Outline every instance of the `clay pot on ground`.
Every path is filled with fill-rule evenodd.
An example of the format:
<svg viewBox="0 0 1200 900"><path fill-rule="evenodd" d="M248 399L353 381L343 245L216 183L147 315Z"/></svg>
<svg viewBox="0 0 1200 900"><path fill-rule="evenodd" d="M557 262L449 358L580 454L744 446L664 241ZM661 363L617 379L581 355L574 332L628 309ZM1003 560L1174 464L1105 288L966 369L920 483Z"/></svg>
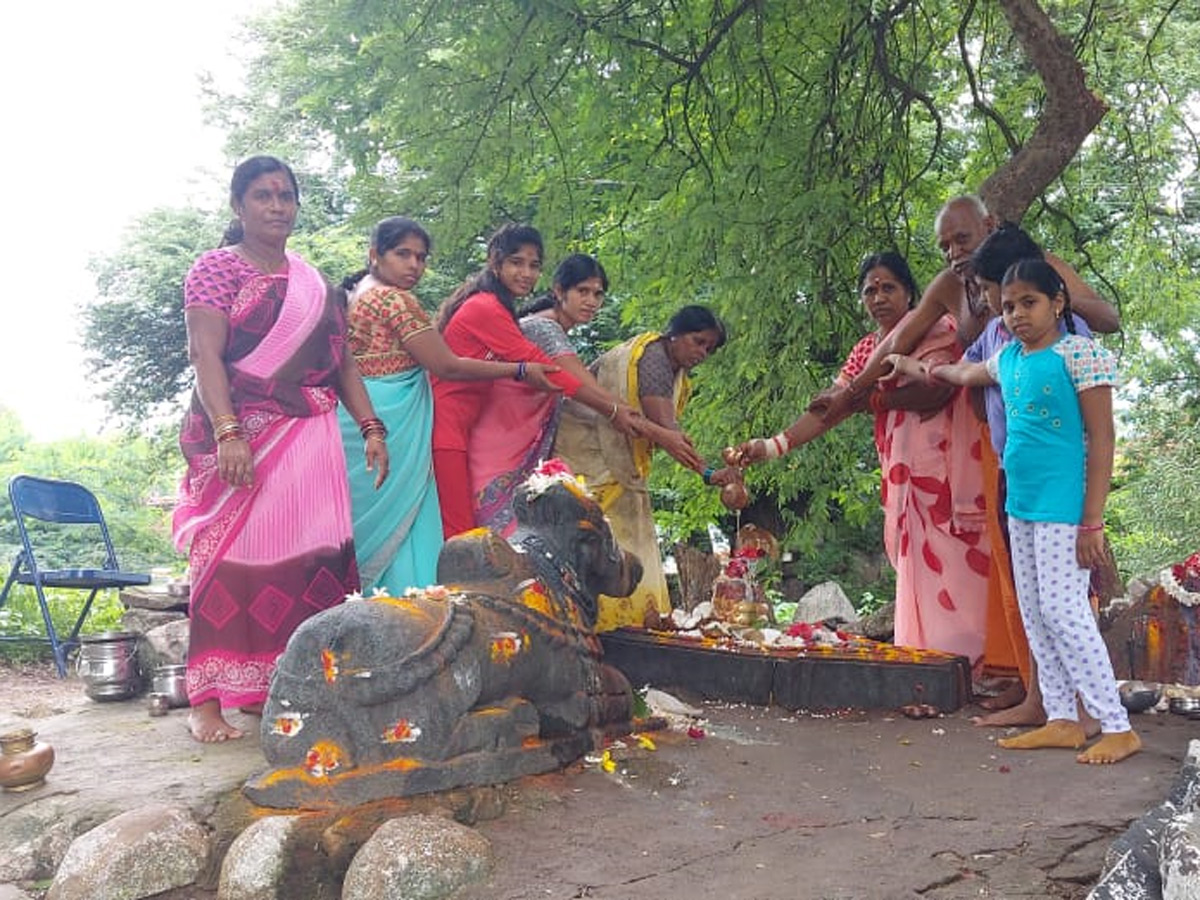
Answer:
<svg viewBox="0 0 1200 900"><path fill-rule="evenodd" d="M6 791L21 791L34 788L44 783L46 775L54 763L55 754L51 744L36 741L37 733L27 728L0 735L0 784Z"/></svg>

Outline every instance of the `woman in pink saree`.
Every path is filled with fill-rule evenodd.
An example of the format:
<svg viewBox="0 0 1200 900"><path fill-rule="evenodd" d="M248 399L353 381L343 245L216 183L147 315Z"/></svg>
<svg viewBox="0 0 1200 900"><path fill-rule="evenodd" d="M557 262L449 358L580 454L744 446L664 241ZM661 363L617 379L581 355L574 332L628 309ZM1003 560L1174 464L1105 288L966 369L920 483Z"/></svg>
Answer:
<svg viewBox="0 0 1200 900"><path fill-rule="evenodd" d="M521 381L497 381L492 386L489 400L469 433L467 453L476 526L487 527L507 537L517 528L511 501L517 489L540 464L551 457L563 396L540 391ZM577 355L567 333L575 326L589 323L602 307L609 284L604 267L592 256L576 253L563 260L555 271L551 292L524 307L518 325L524 337L538 346L554 363L584 383L592 384L615 409L618 399L601 389Z"/></svg>
<svg viewBox="0 0 1200 900"><path fill-rule="evenodd" d="M223 708L260 713L277 659L295 628L308 617L338 603L358 588L346 467L336 409L340 397L362 428L367 459L379 482L388 474L382 424L375 416L352 356L345 352L346 325L341 303L315 269L285 247L298 207L298 189L292 170L273 157L253 157L240 164L233 176L231 199L236 218L221 248L203 254L192 267L185 284L185 315L196 386L179 441L188 464L172 525L177 548L188 549L191 575L190 626L187 680L193 737L205 743L241 737L244 732L224 719Z"/></svg>
<svg viewBox="0 0 1200 900"><path fill-rule="evenodd" d="M986 625L986 599L990 558L986 539L979 425L964 390L941 385L896 381L880 383L867 401L875 417L874 436L882 471L881 500L885 513L884 545L896 573L895 644L965 655L974 664L982 655ZM860 266L858 288L867 311L880 327L856 343L834 383L843 388L864 368L877 344L907 316L918 291L906 261L897 253L872 254ZM825 422L815 411L808 411L780 434L743 443L738 449L744 463L778 457L826 432L836 421ZM912 355L929 361L951 362L962 356L953 319L947 316L936 322Z"/></svg>

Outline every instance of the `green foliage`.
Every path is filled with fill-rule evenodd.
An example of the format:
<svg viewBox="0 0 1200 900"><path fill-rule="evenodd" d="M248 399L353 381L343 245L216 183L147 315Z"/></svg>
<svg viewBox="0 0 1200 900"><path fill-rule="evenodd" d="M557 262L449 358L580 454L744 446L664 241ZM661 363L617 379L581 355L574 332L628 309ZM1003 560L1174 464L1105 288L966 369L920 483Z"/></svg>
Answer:
<svg viewBox="0 0 1200 900"><path fill-rule="evenodd" d="M415 214L432 228L440 260L465 272L481 238L504 218L534 220L547 238L549 260L573 249L597 253L609 269L618 320L610 340L662 324L684 302L708 302L729 322L731 344L702 367L684 423L708 459L733 440L779 430L823 387L866 326L852 289L856 262L867 251L897 245L930 275L937 264L916 230L930 222L941 192L916 177L937 160L963 157L937 143L943 128L919 98L950 71L939 54L955 35L957 16L931 16L923 9L880 16L871 5L777 7L583 3L449 4L428 9L377 2L303 1L254 27L261 48L246 98L238 98L251 130L273 122L298 145L311 146L316 131L332 137L335 159L354 168L347 184L361 221L399 212ZM820 545L879 541L878 493L869 475L877 466L865 421L838 429L809 454L752 472L751 488L778 508L770 511L806 555ZM697 534L709 520L729 520L714 493L669 461L659 459L652 480L663 526L674 536ZM300 112L294 129L278 118L280 108ZM944 84L947 98L964 83L958 72ZM583 348L589 356L610 338L601 334Z"/></svg>
<svg viewBox="0 0 1200 900"><path fill-rule="evenodd" d="M180 397L190 384L183 313L183 280L194 259L203 251L216 245L225 223L216 216L188 210L157 209L142 217L128 230L121 247L109 258L94 261L92 267L102 299L83 310L84 326L83 341L88 367L104 390L104 397L114 416L135 422L167 413L175 414L180 407Z"/></svg>
<svg viewBox="0 0 1200 900"><path fill-rule="evenodd" d="M44 639L46 632L36 594L31 587L15 586L0 611L0 633L8 637L24 637ZM87 634L119 630L124 608L115 591L104 591L98 594L80 632ZM48 604L57 634L64 637L70 633L87 597L85 592L52 590L47 590ZM49 643L31 642L0 642L0 656L10 660L52 659Z"/></svg>
<svg viewBox="0 0 1200 900"><path fill-rule="evenodd" d="M25 474L76 481L88 487L98 498L123 568L142 572L175 556L170 546L168 514L180 470L175 446L166 438L103 438L73 439L47 444L30 444L13 456L0 461L0 481L6 483L12 475ZM19 547L19 537L9 508L0 522L0 559L11 560ZM77 557L81 543L60 543L50 547L52 558L60 564Z"/></svg>
<svg viewBox="0 0 1200 900"><path fill-rule="evenodd" d="M1168 565L1180 561L1200 549L1200 483L1195 475L1200 469L1200 418L1192 411L1160 408L1158 416L1146 424L1144 433L1131 440L1122 448L1117 487L1111 497L1108 509L1111 538L1119 568L1126 577L1155 574Z"/></svg>
<svg viewBox="0 0 1200 900"><path fill-rule="evenodd" d="M173 435L73 439L44 444L30 441L18 419L10 413L0 411L0 483L5 484L13 475L26 474L75 481L86 485L98 497L122 569L145 572L157 566L182 564L170 543L169 511L179 477L180 463ZM99 532L75 535L80 529L64 529L35 523L31 538L47 566L81 566L100 561L94 550ZM7 635L45 635L35 592L30 587L14 586L0 613L0 633ZM87 633L114 629L124 609L113 590L99 594L82 629ZM61 634L69 633L87 595L83 592L50 590L51 613ZM0 562L5 575L22 546L10 505L5 500L0 518ZM44 655L49 649L37 645L0 643L0 652L13 659Z"/></svg>
<svg viewBox="0 0 1200 900"><path fill-rule="evenodd" d="M1034 131L1046 94L1015 41L999 4L729 3L528 0L415 5L373 0L297 0L250 25L258 51L243 96L215 98L214 108L230 132L230 154L271 151L292 159L303 178L304 217L293 243L332 276L360 266L370 225L381 216L405 213L424 221L435 237L436 264L420 294L431 307L482 260L481 241L501 220L532 220L545 234L549 264L572 249L597 253L610 273L614 302L584 348L587 356L632 332L659 327L684 302L710 303L729 324L731 343L700 369L684 425L709 459L734 440L779 431L825 385L866 325L853 291L856 263L865 253L894 247L906 255L924 283L941 267L932 243L932 217L947 196L976 187ZM1110 340L1139 387L1130 399L1196 397L1195 324L1200 318L1195 269L1200 250L1196 123L1200 57L1174 51L1200 39L1200 17L1192 6L1135 0L1115 7L1067 0L1046 6L1111 110L1076 158L1022 223L1122 307L1128 341ZM750 472L754 518L788 534L787 545L821 567L879 541L876 464L865 416L786 459ZM651 480L666 528L675 535L697 534L710 519L729 524L713 493L660 454ZM1120 492L1131 504L1156 495L1172 471L1130 467ZM131 395L168 384L179 356L131 384ZM135 309L113 317L130 325L129 336L161 326ZM131 349L134 341L101 334L95 349ZM99 368L116 385L124 370ZM1123 509L1122 519L1141 529L1137 514Z"/></svg>

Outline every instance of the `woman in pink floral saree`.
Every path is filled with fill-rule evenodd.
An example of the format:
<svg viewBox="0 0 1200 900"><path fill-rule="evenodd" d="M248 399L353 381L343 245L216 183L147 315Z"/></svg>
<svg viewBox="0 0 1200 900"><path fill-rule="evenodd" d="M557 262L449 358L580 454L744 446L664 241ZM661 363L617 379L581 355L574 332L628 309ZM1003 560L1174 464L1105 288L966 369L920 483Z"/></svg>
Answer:
<svg viewBox="0 0 1200 900"><path fill-rule="evenodd" d="M881 467L885 550L896 572L895 644L965 655L973 664L982 656L986 622L986 602L990 557L986 539L979 425L964 391L949 386L898 382L882 381L866 400L875 417L874 437ZM859 269L859 291L868 312L880 327L857 342L835 381L842 388L862 371L879 342L907 316L917 289L905 259L892 251L865 258ZM777 436L742 443L737 449L744 463L776 458L824 433L839 420L824 420L813 407ZM913 355L931 362L952 362L962 356L953 319L943 316L925 336Z"/></svg>
<svg viewBox="0 0 1200 900"><path fill-rule="evenodd" d="M191 573L190 628L187 681L193 735L203 743L241 737L243 732L223 718L223 707L259 713L277 660L293 631L306 618L337 603L358 587L344 451L336 411L339 396L363 427L368 463L381 482L387 471L386 448L353 359L345 350L345 318L339 299L313 267L284 248L297 210L297 186L291 170L272 157L254 157L240 165L233 178L232 202L239 221L223 247L200 256L185 283L185 308L196 387L179 439L188 464L173 522L176 546L188 550Z"/></svg>

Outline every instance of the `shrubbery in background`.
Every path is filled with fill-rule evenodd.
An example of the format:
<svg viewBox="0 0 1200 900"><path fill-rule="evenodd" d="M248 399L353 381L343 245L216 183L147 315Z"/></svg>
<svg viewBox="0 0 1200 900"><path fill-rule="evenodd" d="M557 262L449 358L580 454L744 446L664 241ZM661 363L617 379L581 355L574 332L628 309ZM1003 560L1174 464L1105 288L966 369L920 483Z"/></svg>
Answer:
<svg viewBox="0 0 1200 900"><path fill-rule="evenodd" d="M25 474L80 482L98 496L122 568L137 572L165 566L181 571L185 563L174 550L170 541L169 516L181 467L173 431L151 436L122 435L99 438L77 438L47 443L33 442L13 413L0 409L0 484L6 485L11 476ZM9 635L45 635L45 630L34 589L15 585L0 612L0 632ZM114 590L99 594L83 627L84 632L111 630L118 624L123 609ZM79 591L50 591L52 616L61 633L68 634L87 596ZM0 564L5 578L22 545L6 496L0 516ZM46 546L52 565L80 564L82 547L66 544ZM35 644L0 643L0 655L22 659L49 655L48 648Z"/></svg>

